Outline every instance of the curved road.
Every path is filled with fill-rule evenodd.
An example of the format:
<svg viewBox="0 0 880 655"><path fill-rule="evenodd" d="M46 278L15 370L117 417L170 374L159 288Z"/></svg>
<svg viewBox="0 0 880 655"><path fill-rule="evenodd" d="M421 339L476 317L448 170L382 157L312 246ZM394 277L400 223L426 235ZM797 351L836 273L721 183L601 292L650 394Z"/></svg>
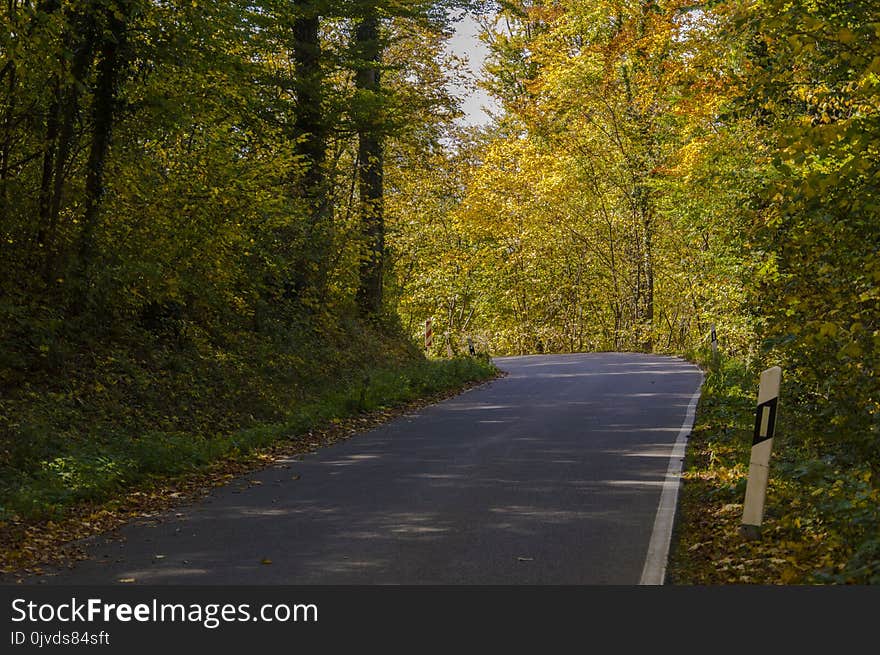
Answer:
<svg viewBox="0 0 880 655"><path fill-rule="evenodd" d="M128 578L151 584L639 584L644 573L661 583L681 456L702 376L698 368L678 358L637 354L602 353L501 358L495 361L509 375L298 460L287 460L215 491L202 503L128 525L113 539L96 539L90 548L91 558L72 568L30 580L56 584L105 584Z"/></svg>

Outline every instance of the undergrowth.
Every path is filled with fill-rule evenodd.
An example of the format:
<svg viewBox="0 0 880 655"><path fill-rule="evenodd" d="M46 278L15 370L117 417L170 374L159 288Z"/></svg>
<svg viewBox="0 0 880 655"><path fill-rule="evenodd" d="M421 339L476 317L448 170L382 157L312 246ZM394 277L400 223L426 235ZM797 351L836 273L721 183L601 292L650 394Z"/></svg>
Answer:
<svg viewBox="0 0 880 655"><path fill-rule="evenodd" d="M332 421L404 403L490 377L496 371L487 357L428 360L403 338L379 327L354 325L330 330L289 332L284 338L260 339L249 333L224 345L200 335L190 335L184 344L139 336L136 340L102 343L32 371L22 384L7 385L0 400L0 526L7 522L59 520L80 503L101 503L150 481L198 471L221 459L245 458L254 451L280 441L291 440Z"/></svg>
<svg viewBox="0 0 880 655"><path fill-rule="evenodd" d="M736 583L773 584L880 584L880 489L878 485L878 462L851 445L859 439L819 426L797 392L796 381L783 377L776 434L774 441L762 528L759 539L747 540L739 533L748 472L759 372L738 359L723 357L714 362L704 353L702 359L706 374L694 428L688 444L676 532L666 580L672 584L713 584Z"/></svg>

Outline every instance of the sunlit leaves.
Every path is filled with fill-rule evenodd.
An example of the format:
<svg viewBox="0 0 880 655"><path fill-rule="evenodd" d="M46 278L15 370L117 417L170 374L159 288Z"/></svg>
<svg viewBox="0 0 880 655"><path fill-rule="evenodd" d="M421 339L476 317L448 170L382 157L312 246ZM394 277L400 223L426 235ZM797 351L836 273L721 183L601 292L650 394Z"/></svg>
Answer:
<svg viewBox="0 0 880 655"><path fill-rule="evenodd" d="M880 56L880 43L876 37L876 10L868 3L784 3L771 0L755 6L746 21L765 46L752 54L753 67L748 78L754 96L775 112L769 127L776 138L774 165L779 176L769 190L770 210L779 218L772 230L765 233L766 245L777 253L780 274L763 288L769 299L769 337L786 345L783 353L803 384L804 394L820 404L822 416L833 417L834 433L841 439L846 424L873 453L879 447L876 404L880 394L876 345L872 335L878 328L877 281L870 275L878 266L880 208L877 201L878 157L877 127L880 123L880 93L873 70Z"/></svg>

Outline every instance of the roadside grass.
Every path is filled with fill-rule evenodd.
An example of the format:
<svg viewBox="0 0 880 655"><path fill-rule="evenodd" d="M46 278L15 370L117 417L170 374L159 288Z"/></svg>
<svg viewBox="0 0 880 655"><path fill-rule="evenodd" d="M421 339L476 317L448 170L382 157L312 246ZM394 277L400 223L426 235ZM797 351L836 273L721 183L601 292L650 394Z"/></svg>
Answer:
<svg viewBox="0 0 880 655"><path fill-rule="evenodd" d="M127 517L179 502L178 497L192 495L268 462L276 452L305 453L386 421L404 408L429 403L499 374L487 356L426 360L416 348L394 335L347 330L337 336L348 348L324 338L300 341L284 350L259 341L236 343L234 348L220 349L195 341L184 348L159 344L140 352L126 344L92 352L91 358L68 361L63 371L48 370L0 398L0 570L10 572L50 560L63 543L114 527Z"/></svg>
<svg viewBox="0 0 880 655"><path fill-rule="evenodd" d="M376 410L389 408L491 376L492 370L483 359L416 360L397 369L380 369L360 371L335 389L329 389L303 402L292 403L288 414L282 421L267 423L228 433L211 434L155 430L136 435L116 432L99 441L77 440L51 454L32 470L6 470L0 483L0 521L12 518L37 519L59 519L68 507L84 501L97 502L111 498L115 493L155 476L171 476L196 470L222 458L246 457L253 451L269 446L281 439L291 439L334 420Z"/></svg>
<svg viewBox="0 0 880 655"><path fill-rule="evenodd" d="M694 428L688 444L678 516L667 574L667 584L880 584L880 490L878 486L878 463L855 450L845 434L832 439L816 437L817 428L805 405L796 397L787 397L784 371L761 537L750 541L739 534L748 471L759 371L751 369L740 360L723 357L713 365L707 352L697 356L706 374ZM796 387L795 381L789 381L788 388Z"/></svg>

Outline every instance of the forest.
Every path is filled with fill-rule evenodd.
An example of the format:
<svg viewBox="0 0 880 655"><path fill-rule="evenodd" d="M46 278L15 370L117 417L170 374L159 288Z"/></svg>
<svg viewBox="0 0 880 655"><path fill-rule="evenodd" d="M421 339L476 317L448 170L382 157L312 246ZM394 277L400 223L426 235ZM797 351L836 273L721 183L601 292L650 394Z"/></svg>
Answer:
<svg viewBox="0 0 880 655"><path fill-rule="evenodd" d="M41 535L159 477L201 470L222 458L248 457L279 439L334 420L460 387L495 374L489 355L623 350L675 354L701 363L707 376L686 466L681 523L671 569L674 582L877 583L880 569L880 9L869 0L707 0L444 0L3 0L0 39L0 515L5 566L28 561ZM757 373L773 364L784 369L780 433L765 539L746 543L732 536L744 485ZM447 46L464 11L481 17L489 53L480 82L501 107L487 127L468 126L449 83L465 74ZM423 354L424 321L433 319L434 346ZM748 562L761 562L762 578L742 574ZM708 338L714 328L721 353L713 357Z"/></svg>

